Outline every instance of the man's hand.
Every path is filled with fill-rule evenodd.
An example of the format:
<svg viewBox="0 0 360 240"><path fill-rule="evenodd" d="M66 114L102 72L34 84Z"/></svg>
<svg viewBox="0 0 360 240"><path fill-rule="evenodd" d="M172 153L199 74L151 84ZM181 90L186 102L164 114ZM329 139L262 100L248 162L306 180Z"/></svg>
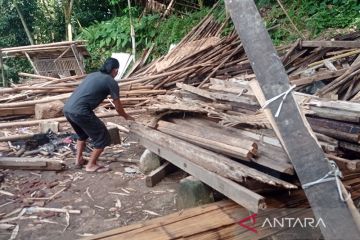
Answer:
<svg viewBox="0 0 360 240"><path fill-rule="evenodd" d="M127 120L133 121L136 120L125 112L121 103L119 99L115 99L117 100L113 100L114 105L116 110L120 116L122 116Z"/></svg>

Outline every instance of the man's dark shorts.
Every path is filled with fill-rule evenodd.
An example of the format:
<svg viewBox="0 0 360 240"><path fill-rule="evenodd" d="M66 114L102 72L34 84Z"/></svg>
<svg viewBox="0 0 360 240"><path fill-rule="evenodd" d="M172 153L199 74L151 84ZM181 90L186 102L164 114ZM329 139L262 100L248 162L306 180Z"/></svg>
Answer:
<svg viewBox="0 0 360 240"><path fill-rule="evenodd" d="M102 121L94 114L83 115L65 112L64 113L65 116L78 136L80 140L84 141L90 137L93 141L94 147L100 149L102 149L110 145L111 141L109 133L106 127Z"/></svg>

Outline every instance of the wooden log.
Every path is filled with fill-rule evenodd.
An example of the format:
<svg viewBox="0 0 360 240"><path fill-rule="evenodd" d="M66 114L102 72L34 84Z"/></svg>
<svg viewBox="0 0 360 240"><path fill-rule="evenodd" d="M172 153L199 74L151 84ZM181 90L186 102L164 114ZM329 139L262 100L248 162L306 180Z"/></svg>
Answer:
<svg viewBox="0 0 360 240"><path fill-rule="evenodd" d="M266 100L271 99L289 90L290 88L288 77L269 36L263 24L263 21L253 0L225 0L226 4L234 23L236 29L241 39L246 53L251 63L258 80L259 88L253 90L262 105ZM293 164L301 184L305 184L315 181L329 173L332 169L311 131L308 127L305 118L299 110L292 93L290 93L285 100L281 98L270 104L266 111L270 121L276 133ZM345 189L342 184L338 184L334 181L328 181L305 189L304 191L316 218L322 218L327 227L320 226L321 231L325 239L348 238L352 238L356 239L360 234L359 226L360 216L351 199L344 202L339 196L339 194L345 194ZM282 102L282 109L279 116L275 117L279 107L280 102ZM343 219L342 225L338 223L337 218ZM339 193L339 187L342 191Z"/></svg>
<svg viewBox="0 0 360 240"><path fill-rule="evenodd" d="M63 169L64 168L64 164L60 161L44 159L35 158L15 157L0 157L0 168L7 169L12 169L33 170L44 170L59 171Z"/></svg>

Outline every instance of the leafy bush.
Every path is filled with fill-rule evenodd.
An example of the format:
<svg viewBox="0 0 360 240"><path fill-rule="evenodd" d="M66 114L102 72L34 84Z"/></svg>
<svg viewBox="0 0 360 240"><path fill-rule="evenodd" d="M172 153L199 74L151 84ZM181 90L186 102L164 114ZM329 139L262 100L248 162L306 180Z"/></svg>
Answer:
<svg viewBox="0 0 360 240"><path fill-rule="evenodd" d="M322 0L318 1L312 0L300 0L296 1L286 0L282 0L283 5L299 30L309 39L317 37L324 31L331 28L335 29L339 29L351 27L360 27L360 5L357 0ZM283 11L278 4L276 0L260 0L256 2L261 9L266 12L264 15L265 20L268 27L279 25L277 28L270 32L275 44L288 43L299 37L290 24L290 23Z"/></svg>

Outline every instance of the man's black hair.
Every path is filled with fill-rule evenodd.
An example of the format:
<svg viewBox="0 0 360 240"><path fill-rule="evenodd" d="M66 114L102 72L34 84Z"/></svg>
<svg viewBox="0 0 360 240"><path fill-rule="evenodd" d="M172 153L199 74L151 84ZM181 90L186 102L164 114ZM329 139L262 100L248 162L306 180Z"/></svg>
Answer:
<svg viewBox="0 0 360 240"><path fill-rule="evenodd" d="M118 69L120 65L119 64L118 60L114 58L107 58L102 67L100 68L100 72L108 74L110 74L113 69Z"/></svg>

